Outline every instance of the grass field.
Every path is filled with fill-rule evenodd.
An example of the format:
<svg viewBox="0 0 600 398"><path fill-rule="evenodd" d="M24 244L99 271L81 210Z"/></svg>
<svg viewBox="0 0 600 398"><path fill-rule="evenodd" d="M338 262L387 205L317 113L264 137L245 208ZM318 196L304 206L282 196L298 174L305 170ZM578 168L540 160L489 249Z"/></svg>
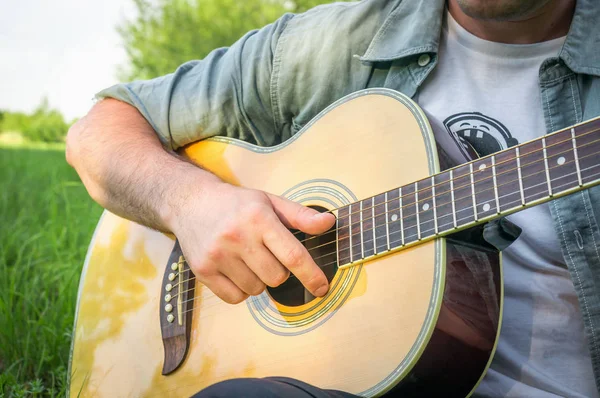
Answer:
<svg viewBox="0 0 600 398"><path fill-rule="evenodd" d="M0 145L0 397L65 396L69 350L79 276L84 257L96 223L102 211L100 207L91 201L76 174L65 162L62 145Z"/></svg>

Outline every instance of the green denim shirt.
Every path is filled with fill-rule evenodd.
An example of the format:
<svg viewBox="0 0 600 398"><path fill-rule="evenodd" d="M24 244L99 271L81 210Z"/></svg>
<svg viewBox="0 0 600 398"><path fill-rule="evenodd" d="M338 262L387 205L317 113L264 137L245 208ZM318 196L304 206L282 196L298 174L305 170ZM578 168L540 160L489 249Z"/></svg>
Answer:
<svg viewBox="0 0 600 398"><path fill-rule="evenodd" d="M273 146L290 138L321 111L336 100L357 90L373 87L391 88L413 97L436 64L445 0L365 0L357 3L338 3L320 6L300 15L286 14L273 24L247 34L229 48L216 49L203 60L185 63L172 74L152 80L115 85L99 93L97 97L112 97L134 105L151 124L164 144L174 149L195 141L218 135L241 139L262 146ZM600 4L595 0L578 0L571 28L559 56L546 60L540 68L539 83L544 116L548 133L600 115L600 29L596 26L600 20ZM552 201L550 207L566 264L569 268L579 301L592 360L596 384L600 386L600 230L595 213L600 214L600 186ZM497 246L502 246L502 237L493 229L488 229L489 240L497 239Z"/></svg>

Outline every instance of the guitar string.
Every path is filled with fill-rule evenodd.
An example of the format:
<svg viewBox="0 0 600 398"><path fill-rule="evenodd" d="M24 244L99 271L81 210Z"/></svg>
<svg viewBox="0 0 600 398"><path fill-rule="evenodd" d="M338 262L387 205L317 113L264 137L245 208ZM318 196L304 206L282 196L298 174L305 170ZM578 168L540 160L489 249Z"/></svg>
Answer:
<svg viewBox="0 0 600 398"><path fill-rule="evenodd" d="M309 253L319 248L337 243L337 239L311 248L306 248ZM535 176L540 174L545 173L545 168L544 170L523 176L521 180ZM337 255L337 251L333 252L330 252L314 258L312 259L315 261L321 258L333 255ZM553 170L564 166L570 164L575 163L575 160L566 162L561 165L557 166L549 167L549 170ZM518 179L514 180L511 180L502 184L497 185L496 188L514 183L520 180ZM472 195L471 194L454 200L454 202L462 200L470 199ZM571 173L550 180L553 181L570 176L577 173ZM526 191L539 186L547 184L546 182L529 187L523 189ZM376 227L366 229L362 231L361 236L365 233L377 228L378 226L374 226ZM444 202L443 204L435 206L438 209L453 202L451 201L449 202ZM455 212L455 213L459 213L464 211L473 210L473 207L462 209ZM362 240L362 244L373 242L373 241L369 235L369 239ZM356 246L359 250L362 247L360 242L351 246L353 250ZM408 220L412 217L416 217L416 212L415 214L410 214L402 219ZM418 224L413 224L415 225L406 226L402 229L407 230L411 228L415 228ZM484 192L493 190L495 187L491 187L478 192L480 194ZM511 193L498 197L502 198L519 193L517 192L511 192ZM359 222L343 227L342 228L348 228L355 226L360 224L360 220ZM585 156L578 158L580 160L597 155L595 154ZM440 217L437 217L438 221L440 218L449 217L453 214L447 214ZM337 232L340 228L329 230L329 233L333 232ZM417 235L411 235L405 237L405 241L410 238ZM389 234L390 236L394 234L400 233L402 231L396 231ZM419 212L419 214L423 214L429 212L429 210L425 211ZM533 162L526 164L529 165L536 163L540 163L540 161ZM427 232L436 228L432 228L422 232ZM390 225L389 224L386 216L386 224ZM433 222L433 218L432 220L426 221L424 222ZM182 272L189 272L189 267L188 269ZM400 208L394 208L391 210L396 210ZM412 207L415 205L414 203L410 206ZM509 171L517 170L516 168ZM376 242L374 242L374 246L376 246ZM477 182L484 181L483 179ZM522 164L521 169L524 167ZM585 145L591 145L591 143ZM557 156L557 154L552 156ZM379 226L382 227L385 225Z"/></svg>
<svg viewBox="0 0 600 398"><path fill-rule="evenodd" d="M221 299L214 295L210 297L209 298L209 299L213 299L217 301L222 301ZM338 262L335 262L328 264L321 267L324 268L335 264ZM197 299L195 298L193 299L187 300L182 303L187 303L191 301L195 301ZM512 202L510 203L520 203L520 200L516 200ZM558 188L569 185L570 184L564 184L558 187ZM600 175L600 173L596 173L593 175ZM589 168L597 167L599 166L593 166ZM452 229L451 227L448 231L449 231L453 230ZM542 185L545 183L540 183L542 184L538 184L538 185ZM192 290L194 289L189 289L191 290L185 291L187 292ZM448 225L452 225L450 224L445 224Z"/></svg>
<svg viewBox="0 0 600 398"><path fill-rule="evenodd" d="M307 248L309 252L321 247L327 246L335 243L338 241L334 240L318 246L310 248ZM521 180L545 173L545 169L522 177ZM313 260L317 260L323 257L329 256L333 254L337 254L337 252L330 252L318 257L314 257ZM552 170L568 164L576 162L573 160L558 166L550 167L549 170ZM502 186L511 184L519 180L510 180L510 181L497 185L498 188ZM365 229L362 231L363 235L367 232L371 231L375 228L383 227L383 225ZM524 188L524 192L533 188L546 184L546 182L529 187ZM577 173L570 173L553 179L553 181L576 174ZM472 194L468 194L470 195L455 199L455 201L470 199ZM478 192L480 195L484 192L493 190L495 187L490 187ZM459 210L455 213L459 213L464 211L473 210L472 205L471 207ZM352 245L352 249L356 248L360 249L361 244L360 242ZM365 239L362 244L373 242L373 240L369 235L369 239ZM513 192L499 197L502 198L519 193L518 191L517 192ZM418 224L414 224L403 228L407 230L411 228L415 228ZM416 214L411 214L403 219L409 220L412 217L416 217ZM446 214L436 218L438 219L452 216L452 214ZM445 203L435 207L438 208L447 205L452 202L443 202ZM580 159L584 159L595 155L595 154L581 157ZM401 231L396 231L389 234L392 235L400 232ZM416 235L410 235L404 239L412 238L411 237ZM426 213L426 211L418 212L421 214ZM358 222L351 225L357 225L361 223ZM424 221L427 222L433 222L433 220ZM389 223L386 219L386 224L390 224ZM430 229L426 231L434 230L435 229ZM397 208L392 209L397 211ZM533 164L533 162L528 164Z"/></svg>
<svg viewBox="0 0 600 398"><path fill-rule="evenodd" d="M455 203L461 200L470 199L472 195L470 193L469 195L445 202L439 204L439 203L427 210L415 212L414 214L409 214L401 219L409 219L409 217L416 217L418 213L420 215L425 214L431 210L435 209L439 209L443 206L447 206L453 202ZM300 243L304 243L338 231L342 229L350 228L349 231L352 231L353 227L358 226L362 223L360 220L345 226L337 227L322 234L316 235L299 241ZM544 163L548 157L544 157L544 159L536 160L525 164L521 164L520 167L513 168L496 174L496 179L501 176L525 167L536 164ZM459 190L468 187L470 188L472 184L469 182L465 184L455 187L448 191L444 191L436 194L436 197L458 191ZM415 206L415 202L399 207L394 207L386 212L375 216L377 217L388 214L392 211L404 209L412 210ZM398 197L381 203L374 206L368 207L363 209L362 212L382 206L389 203L394 202L393 204L399 203L400 197ZM483 178L475 182L475 184L480 184L485 182L489 182L495 178L492 174L491 176ZM569 153L574 149L571 148L555 154L551 154L550 158ZM335 243L337 241L335 240L307 249L310 251L321 247ZM600 141L599 139L587 143L578 147L578 149L582 149ZM482 172L485 170L479 170L452 179L454 180L467 177L478 172ZM525 179L545 172L545 170L519 178L522 182ZM518 158L522 158L530 154L543 151L543 149L541 150L532 151L525 154L520 154ZM547 148L564 143L571 142L571 140L566 140L545 147ZM499 187L520 181L517 179L496 186ZM574 162L574 160L548 169L551 170ZM419 200L420 203L433 198L433 195ZM414 197L415 192L401 196L403 197ZM436 184L433 186L436 187L445 184L449 184L449 181ZM580 136L581 137L600 130L600 129L596 129ZM432 188L423 188L416 192L421 192ZM299 231L292 234L295 236L304 233ZM506 161L495 164L494 167L495 167L509 161ZM494 189L493 187L484 190L479 193ZM361 232L370 231L374 228L369 228ZM354 214L360 214L361 211L348 214L350 215ZM413 226L403 228L406 229L411 228L416 226L416 224ZM386 224L390 224L389 223L386 216ZM372 216L367 218L373 220ZM581 159L585 159L585 156L580 158ZM353 250L355 245L352 245Z"/></svg>
<svg viewBox="0 0 600 398"><path fill-rule="evenodd" d="M441 224L441 227L452 226L450 229L439 232L440 234L454 230L453 222ZM338 263L337 258L335 261L321 265L317 265L322 269L327 268ZM540 186L546 185L546 182L542 182L531 187L524 189L524 191ZM331 252L327 254L313 259L313 260L332 255L337 254L337 252ZM174 298L181 294L191 291L193 288L171 296ZM558 180L577 173L571 173L555 179ZM521 202L521 199L507 203L506 205L508 205ZM472 210L472 208L468 208L457 211L457 213ZM413 234L405 237L405 240L417 236L417 234ZM466 220L472 218L469 216L458 219L458 221ZM430 228L421 232L426 233L430 231L434 231L435 228ZM378 254L385 253L388 249L387 248L375 253ZM400 231L390 232L390 236L400 233ZM401 238L397 240L391 241L391 243L396 243L401 242ZM288 279L297 278L295 275L291 274ZM189 278L182 283L188 282L196 277ZM515 194L513 193L501 196L502 198ZM192 270L189 268L183 271L184 273ZM373 240L369 239L364 243L373 242ZM414 228L417 226L415 225L404 229ZM570 184L564 184L556 188L568 185ZM536 194L528 196L533 198ZM586 170L597 166L592 166L592 167L585 169ZM447 215L443 217L450 216L451 215ZM328 244L335 243L336 242L332 242ZM513 209L511 208L507 210Z"/></svg>
<svg viewBox="0 0 600 398"><path fill-rule="evenodd" d="M417 191L409 193L398 198L392 199L361 210L363 211L368 210L374 207L385 205L387 203L398 200L401 198L409 197L413 197L416 193L420 193L450 182L450 180L441 182L429 187L422 188ZM476 163L480 161L509 151L513 149L519 148L524 145L529 144L536 141L528 141L501 151L457 166L453 169L466 166L470 163ZM340 210L346 207L350 207L352 205L357 205L361 202L364 202L386 192L383 192L376 195L367 197L358 202L328 210L322 213L331 213L337 210ZM572 137L566 140L557 142L551 145L545 145L546 150L555 146L572 142ZM526 153L519 154L518 158L522 158L526 156L544 151L544 147ZM485 170L475 170L475 171L453 178L453 180L461 178L469 177ZM425 181L429 180L433 177L439 176L448 172L451 169L449 169L423 179L419 181ZM579 139L595 132L600 131L600 127L599 129L591 130L574 138ZM494 167L513 161L517 158L512 159L508 159L494 165ZM557 155L573 151L573 147L567 150L556 154L551 154L550 157L557 156ZM564 130L545 136L546 138L557 134L566 132L568 130ZM348 213L348 216L361 213L360 210L352 213ZM298 236L304 232L298 231L293 233ZM305 240L313 239L320 236L319 234ZM418 201L430 199L434 196L430 196ZM592 144L599 141L598 140L588 143L587 145ZM404 187L399 187L391 191L394 191ZM517 170L515 168L507 171ZM579 149L584 147L585 146L577 147ZM442 193L450 192L449 190ZM407 186L414 185L413 183ZM469 184L460 187L468 186Z"/></svg>
<svg viewBox="0 0 600 398"><path fill-rule="evenodd" d="M209 308L217 304L218 304L223 301L217 296L216 297L214 294L209 297L205 299L208 301L213 302L213 304L206 307L207 308ZM189 299L191 300L187 300L183 303L191 302L189 301L194 301L197 299ZM520 203L520 199L512 202L510 203ZM193 311L193 308L189 310L187 310L183 313L185 313ZM565 184L558 187L558 188L569 185L570 184ZM257 296L252 296L249 298L253 299ZM593 175L600 175L600 173L596 173ZM597 166L591 166L594 167L599 167ZM542 184L544 183L540 184L538 185L544 185Z"/></svg>
<svg viewBox="0 0 600 398"><path fill-rule="evenodd" d="M202 296L198 296L188 300L183 301L182 304L186 304L190 302L195 301L202 299L208 302L213 302L216 304L224 301L218 297L211 292L210 296L206 298ZM182 314L186 314L194 310L194 308L192 308L182 312ZM588 170L595 167L600 167L600 165L594 165L583 170ZM569 183L567 184L563 184L555 188L559 189L564 186L570 185ZM598 172L588 177L595 176L600 176L600 172ZM521 199L509 203L520 203ZM330 266L336 263L330 263L322 267ZM542 185L546 184L545 182L537 185ZM251 296L248 298L257 297L255 296ZM193 289L189 289L188 291L195 290ZM209 308L212 306L208 306L205 308ZM452 228L447 231L450 231L454 228ZM394 241L399 243L399 240ZM450 223L445 225L451 225ZM575 174L574 172L570 174Z"/></svg>
<svg viewBox="0 0 600 398"><path fill-rule="evenodd" d="M425 214L434 209L440 209L440 208L461 200L471 199L472 194L468 194L467 196L456 198L447 202L439 203L429 209L409 214L401 219L408 219L417 215ZM339 230L353 227L361 225L361 220L344 226L329 230L322 234L313 236L303 240L298 240L302 243L306 242L312 239L318 238ZM522 169L527 166L544 163L546 159L542 159L523 164L519 167L510 169L496 174L496 179L509 173ZM374 218L387 215L392 211L404 209L410 210L414 209L416 202L397 207L393 207L386 212L376 215ZM436 193L436 197L446 194L450 194L464 188L470 188L472 184L469 183L455 187L448 191L444 191L440 193ZM389 203L398 204L401 198L395 198L377 205L363 209L363 212ZM490 182L494 179L493 175L474 181L474 184L480 184L486 182ZM545 172L545 168L544 170L520 177L521 182L525 179ZM549 171L574 162L569 160L561 165L547 168ZM495 185L499 187L520 181L518 179ZM567 150L551 155L553 157L570 152L572 150ZM434 197L430 196L422 199L420 197L418 202L422 203ZM600 141L600 139L581 146L580 149ZM480 194L489 190L493 190L494 186L478 192ZM404 195L402 197L409 196L414 197L415 193ZM324 244L310 248L313 249L318 248ZM373 216L368 216L367 219L373 220ZM461 178L468 177L468 175L458 177ZM360 214L360 212L350 213L353 214ZM417 192L428 189L427 187ZM445 182L435 186L443 184L450 182ZM585 156L580 158L584 160ZM362 231L369 231L370 229ZM325 244L332 244L330 242ZM364 224L364 219L362 223Z"/></svg>
<svg viewBox="0 0 600 398"><path fill-rule="evenodd" d="M524 189L525 191L536 187L546 185L546 182L542 182L531 187ZM562 179L567 177L578 173L574 172L554 179L554 181ZM332 262L318 267L323 268L328 267L337 263L337 261ZM509 205L515 203L519 203L522 201L519 199L508 203L505 205ZM600 167L600 165L595 165L581 170L584 171L591 169L595 167ZM445 233L451 231L456 228L452 228L444 230L439 233ZM459 219L459 221L471 219L472 215L468 217L464 217ZM450 223L442 224L442 227L453 225L453 222ZM556 189L569 185L570 183L559 185ZM426 232L433 231L435 228L430 228L421 232ZM404 238L411 238L417 236L417 234L413 234ZM503 198L515 194L511 193L506 195L500 196ZM391 242L396 243L401 242L401 240L399 239ZM468 208L460 211L459 212L467 211L473 208ZM532 198L538 194L534 194L527 197ZM396 231L389 235L400 233L400 231ZM187 272L191 270L188 268L182 272ZM600 173L596 173L591 176L599 175ZM328 255L335 254L335 252L332 252ZM511 211L514 208L506 209ZM416 227L416 225L410 227L412 228ZM372 243L372 240L367 241ZM290 278L294 277L292 274ZM387 249L383 251L384 253ZM189 279L185 281L189 281Z"/></svg>

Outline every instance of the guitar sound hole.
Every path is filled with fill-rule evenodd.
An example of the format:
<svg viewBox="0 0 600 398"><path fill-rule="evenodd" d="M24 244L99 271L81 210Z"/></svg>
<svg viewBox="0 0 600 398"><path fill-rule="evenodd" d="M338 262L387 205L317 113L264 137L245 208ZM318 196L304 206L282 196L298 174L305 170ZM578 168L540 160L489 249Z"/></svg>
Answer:
<svg viewBox="0 0 600 398"><path fill-rule="evenodd" d="M291 231L303 244L307 249L315 262L324 272L330 283L338 270L337 257L337 252L335 224L332 228L323 235L315 236L308 235L296 230ZM289 306L300 306L316 299L300 282L294 275L290 275L287 281L275 288L267 287L267 290L273 299L281 304ZM327 209L316 206L309 206L321 212L327 211Z"/></svg>

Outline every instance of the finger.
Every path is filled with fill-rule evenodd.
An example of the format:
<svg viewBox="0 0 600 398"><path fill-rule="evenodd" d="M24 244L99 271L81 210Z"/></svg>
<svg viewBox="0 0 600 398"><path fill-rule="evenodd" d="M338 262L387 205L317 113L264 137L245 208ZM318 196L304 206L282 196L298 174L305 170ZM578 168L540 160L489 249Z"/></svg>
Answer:
<svg viewBox="0 0 600 398"><path fill-rule="evenodd" d="M321 213L313 209L278 196L269 194L268 196L272 204L274 210L281 221L287 228L297 229L309 234L314 235L324 233L334 225L335 221L335 216L330 213Z"/></svg>
<svg viewBox="0 0 600 398"><path fill-rule="evenodd" d="M241 259L229 259L220 269L221 273L231 280L234 284L244 292L249 295L255 296L261 294L265 288L265 284Z"/></svg>
<svg viewBox="0 0 600 398"><path fill-rule="evenodd" d="M248 298L248 294L245 293L228 278L222 274L219 273L212 276L201 281L201 283L210 289L213 293L224 301L230 304L237 304Z"/></svg>
<svg viewBox="0 0 600 398"><path fill-rule="evenodd" d="M267 286L276 287L280 285L286 281L290 274L289 270L283 266L267 248L259 244L259 247L253 252L246 251L242 256L243 260L250 268Z"/></svg>
<svg viewBox="0 0 600 398"><path fill-rule="evenodd" d="M322 270L317 266L306 249L292 234L286 227L277 220L273 220L268 226L265 233L263 233L263 241L265 245L282 264L294 274L305 287L315 296L322 296L326 294L328 289L328 282L326 277Z"/></svg>

